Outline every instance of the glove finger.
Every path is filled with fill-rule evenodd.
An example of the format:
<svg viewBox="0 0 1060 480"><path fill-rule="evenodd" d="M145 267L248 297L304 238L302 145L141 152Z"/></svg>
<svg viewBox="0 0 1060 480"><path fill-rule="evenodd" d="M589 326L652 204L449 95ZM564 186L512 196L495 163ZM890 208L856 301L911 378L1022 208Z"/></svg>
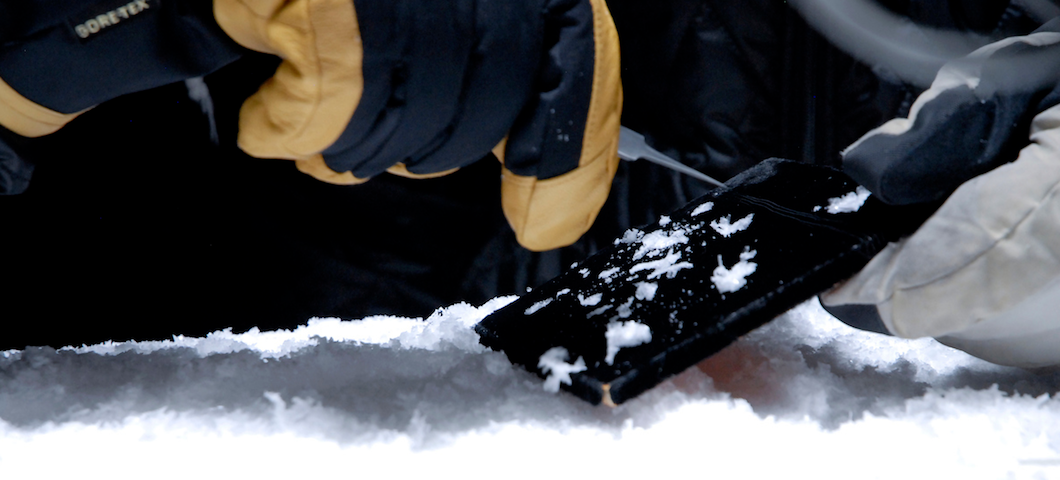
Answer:
<svg viewBox="0 0 1060 480"><path fill-rule="evenodd" d="M543 26L540 21L541 5L537 2L485 2L477 3L476 14L477 31L481 32L476 42L461 94L458 112L449 127L434 142L415 154L406 164L412 173L426 173L459 167L483 157L506 136L533 90L538 63L529 59L540 58Z"/></svg>
<svg viewBox="0 0 1060 480"><path fill-rule="evenodd" d="M461 0L457 2L439 2L428 0L408 0L379 5L368 2L358 2L358 15L361 20L365 42L366 84L365 96L342 136L324 152L325 161L335 171L350 171L358 177L365 178L377 175L396 163L410 163L443 142L461 106L461 93L466 83L466 72L472 67L475 38L475 4L473 0ZM381 66L369 71L368 62Z"/></svg>

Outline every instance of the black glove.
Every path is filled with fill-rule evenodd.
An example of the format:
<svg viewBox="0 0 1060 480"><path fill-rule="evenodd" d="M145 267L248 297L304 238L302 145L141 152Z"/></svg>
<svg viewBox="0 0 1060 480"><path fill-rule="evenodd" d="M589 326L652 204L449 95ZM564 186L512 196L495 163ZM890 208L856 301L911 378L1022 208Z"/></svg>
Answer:
<svg viewBox="0 0 1060 480"><path fill-rule="evenodd" d="M608 194L617 165L617 146L621 100L617 36L604 0L467 0L456 2L426 0L216 0L218 24L243 46L284 58L275 75L244 104L240 118L239 147L255 157L293 159L300 170L330 184L355 184L385 172L414 177L440 175L481 159L493 149L503 161L502 200L504 211L523 246L540 251L572 243L589 228Z"/></svg>

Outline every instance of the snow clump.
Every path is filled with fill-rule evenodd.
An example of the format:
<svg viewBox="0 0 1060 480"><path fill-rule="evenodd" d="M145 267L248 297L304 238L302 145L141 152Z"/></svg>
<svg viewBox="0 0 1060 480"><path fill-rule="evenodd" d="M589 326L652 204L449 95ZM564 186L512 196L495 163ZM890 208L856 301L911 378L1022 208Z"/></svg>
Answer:
<svg viewBox="0 0 1060 480"><path fill-rule="evenodd" d="M715 203L711 202L706 202L696 207L691 213L691 216L697 216L703 213L705 213L713 209Z"/></svg>
<svg viewBox="0 0 1060 480"><path fill-rule="evenodd" d="M607 342L607 350L605 361L608 365L613 365L616 354L623 348L637 346L650 342L652 338L650 327L635 321L628 321L624 322L613 322L609 323L605 335Z"/></svg>

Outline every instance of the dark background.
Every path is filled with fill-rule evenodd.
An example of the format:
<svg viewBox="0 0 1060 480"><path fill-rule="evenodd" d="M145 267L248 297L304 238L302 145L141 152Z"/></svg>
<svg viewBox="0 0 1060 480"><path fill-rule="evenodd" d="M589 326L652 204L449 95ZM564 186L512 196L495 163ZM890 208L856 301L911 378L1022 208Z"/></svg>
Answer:
<svg viewBox="0 0 1060 480"><path fill-rule="evenodd" d="M492 156L443 179L411 180L385 175L351 188L324 184L298 172L290 162L249 158L234 146L238 107L276 67L274 58L252 54L206 77L215 103L218 144L211 142L210 123L182 83L114 99L81 116L64 129L31 145L36 171L30 188L20 196L0 197L0 324L0 350L36 345L66 346L105 341L165 339L177 334L200 336L226 327L234 330L294 328L314 316L354 319L376 314L419 316L462 300L477 304L498 295L518 293L547 280L633 226L649 223L706 192L707 187L642 161L622 164L610 198L592 231L571 248L535 254L518 247L500 211L499 165ZM838 166L838 152L870 128L906 111L918 90L854 60L816 34L782 1L614 0L609 3L621 36L626 99L623 123L644 133L654 146L722 180L770 156ZM975 28L1012 34L1033 26L1011 7L999 18ZM890 2L893 9L919 21L953 25L953 19L919 18L918 2Z"/></svg>

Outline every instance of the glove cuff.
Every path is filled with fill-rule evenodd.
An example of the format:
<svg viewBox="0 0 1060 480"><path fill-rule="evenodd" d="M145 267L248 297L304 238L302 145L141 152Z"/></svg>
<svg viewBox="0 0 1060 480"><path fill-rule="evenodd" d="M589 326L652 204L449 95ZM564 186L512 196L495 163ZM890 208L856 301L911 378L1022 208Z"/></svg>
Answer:
<svg viewBox="0 0 1060 480"><path fill-rule="evenodd" d="M55 132L85 111L67 114L57 112L37 104L25 98L0 78L0 125L19 135L32 138L44 136Z"/></svg>

